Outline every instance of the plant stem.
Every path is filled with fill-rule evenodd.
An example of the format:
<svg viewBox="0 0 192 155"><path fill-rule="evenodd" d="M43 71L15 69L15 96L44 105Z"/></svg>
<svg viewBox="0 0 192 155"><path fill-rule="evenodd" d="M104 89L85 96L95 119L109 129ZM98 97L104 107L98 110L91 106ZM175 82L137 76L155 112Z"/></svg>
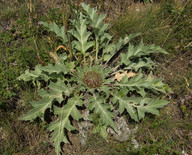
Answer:
<svg viewBox="0 0 192 155"><path fill-rule="evenodd" d="M96 60L95 58L97 64L98 58L98 51L99 53L98 44L98 37L96 37Z"/></svg>
<svg viewBox="0 0 192 155"><path fill-rule="evenodd" d="M69 49L68 49L70 54L70 58L72 61L72 54L71 45L68 34L67 30L67 26L68 14L68 5L69 1L67 0L66 9L64 5L64 0L63 1L63 22L65 29L66 37L67 35L68 45ZM67 12L66 14L64 13Z"/></svg>
<svg viewBox="0 0 192 155"><path fill-rule="evenodd" d="M110 87L115 86L115 84L103 84Z"/></svg>
<svg viewBox="0 0 192 155"><path fill-rule="evenodd" d="M86 60L84 55L83 58L84 56L83 60L84 64L86 64Z"/></svg>

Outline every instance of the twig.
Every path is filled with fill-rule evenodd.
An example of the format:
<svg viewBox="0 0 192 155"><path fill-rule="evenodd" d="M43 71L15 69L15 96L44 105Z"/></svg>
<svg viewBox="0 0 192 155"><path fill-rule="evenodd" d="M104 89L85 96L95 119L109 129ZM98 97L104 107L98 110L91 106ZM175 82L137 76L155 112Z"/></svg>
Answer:
<svg viewBox="0 0 192 155"><path fill-rule="evenodd" d="M41 64L44 66L45 64L40 57L40 53L39 55L37 44L34 36L33 37L35 46L37 54L37 57Z"/></svg>
<svg viewBox="0 0 192 155"><path fill-rule="evenodd" d="M66 51L68 51L66 47L63 45L59 45L61 46L58 46L55 52L56 52L61 48L62 48Z"/></svg>

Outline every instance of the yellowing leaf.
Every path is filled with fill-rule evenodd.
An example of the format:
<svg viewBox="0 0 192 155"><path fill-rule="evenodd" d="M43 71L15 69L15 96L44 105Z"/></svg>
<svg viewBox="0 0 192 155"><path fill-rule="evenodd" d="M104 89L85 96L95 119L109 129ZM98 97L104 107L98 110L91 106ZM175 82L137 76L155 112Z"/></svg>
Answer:
<svg viewBox="0 0 192 155"><path fill-rule="evenodd" d="M127 73L127 71L126 71L122 73L116 73L115 78L115 80L116 78L119 83L126 74L129 78L132 77L133 77L137 75L136 73L132 72Z"/></svg>

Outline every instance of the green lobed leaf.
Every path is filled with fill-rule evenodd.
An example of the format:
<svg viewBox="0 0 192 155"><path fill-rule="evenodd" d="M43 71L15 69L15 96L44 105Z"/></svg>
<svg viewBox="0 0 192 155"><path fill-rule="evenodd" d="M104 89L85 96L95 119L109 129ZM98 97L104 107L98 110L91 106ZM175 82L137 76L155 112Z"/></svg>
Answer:
<svg viewBox="0 0 192 155"><path fill-rule="evenodd" d="M151 76L145 77L141 73L136 76L129 79L127 76L124 76L122 80L120 82L116 82L116 84L114 85L122 87L126 87L130 90L137 90L139 92L143 92L145 88L146 89L150 90L156 93L160 92L165 93L167 92L165 91L172 92L170 88L165 84L162 81L162 79L158 79ZM142 93L141 95L143 96Z"/></svg>
<svg viewBox="0 0 192 155"><path fill-rule="evenodd" d="M74 88L69 84L66 85L63 81L58 81L55 83L51 82L49 86L49 88L53 91L57 92L61 94L62 93L64 93L65 96L71 96L69 95L73 92Z"/></svg>
<svg viewBox="0 0 192 155"><path fill-rule="evenodd" d="M109 45L109 43L111 40L112 36L108 33L106 31L108 27L108 24L105 24L103 21L106 16L105 14L100 14L100 16L97 12L97 9L91 8L90 9L90 5L85 5L87 4L82 3L82 7L84 11L86 16L88 19L90 25L93 30L94 35L95 39L95 43L96 57L96 61L98 60L98 56L99 50Z"/></svg>
<svg viewBox="0 0 192 155"><path fill-rule="evenodd" d="M71 42L75 45L73 45L75 49L79 51L85 56L89 55L86 52L89 48L93 46L93 42L89 41L88 40L88 39L91 34L91 33L87 31L87 24L86 26L87 22L86 19L83 19L83 15L81 14L80 13L80 17L79 21L77 21L75 26L76 30L71 30L70 33L78 40Z"/></svg>
<svg viewBox="0 0 192 155"><path fill-rule="evenodd" d="M75 127L71 125L71 123L69 117L71 116L73 119L78 120L82 117L80 113L77 108L77 106L82 106L83 104L83 102L79 96L74 96L74 97L69 99L67 104L65 105L61 108L55 106L53 107L54 111L54 113L58 115L58 119L54 122L53 122L49 125L48 130L53 131L51 135L51 140L54 144L55 150L57 154L58 155L59 155L61 150L60 145L63 141L65 143L69 143L69 142L66 136L64 129L68 130L69 131L75 130Z"/></svg>
<svg viewBox="0 0 192 155"><path fill-rule="evenodd" d="M103 33L103 34L99 39L99 50L104 48L108 46L109 46L110 40L111 42L112 36L108 33ZM104 53L103 52L103 54L104 54Z"/></svg>
<svg viewBox="0 0 192 155"><path fill-rule="evenodd" d="M168 101L164 100L157 100L159 99L154 100L149 98L143 98L145 99L141 99L143 100L141 101L139 106L137 106L138 115L139 119L141 119L145 117L145 113L148 112L146 113L151 113L155 115L159 115L158 107L159 108L161 108L169 103Z"/></svg>
<svg viewBox="0 0 192 155"><path fill-rule="evenodd" d="M41 66L40 68L41 70L50 74L54 73L58 73L57 74L61 72L65 74L69 72L69 70L67 66L63 64L59 63L54 64L56 65L50 64L49 64L46 66Z"/></svg>
<svg viewBox="0 0 192 155"><path fill-rule="evenodd" d="M135 119L133 120L138 121L138 117L135 109L133 105L134 104L138 104L141 100L142 98L129 97L129 98L125 96L121 97L123 96L120 96L120 94L113 94L113 96L112 103L114 104L118 102L119 104L119 106L118 111L122 114L124 111L125 110L128 112L132 119Z"/></svg>
<svg viewBox="0 0 192 155"><path fill-rule="evenodd" d="M118 109L118 111L122 114L124 111L125 110L128 112L132 119L136 120L134 121L138 121L143 118L144 118L146 112L149 113L156 115L160 115L159 114L158 108L162 108L164 106L169 103L168 101L164 100L155 99L139 97L130 97L122 96L118 93L112 95L114 96L112 100L113 104L117 103L119 104Z"/></svg>
<svg viewBox="0 0 192 155"><path fill-rule="evenodd" d="M38 65L34 68L36 69L32 71L26 70L24 74L21 74L18 78L18 80L22 80L27 82L28 81L32 81L33 79L33 81L42 79L47 80L48 80L48 77L46 75L42 74L42 70L39 68L42 66Z"/></svg>
<svg viewBox="0 0 192 155"><path fill-rule="evenodd" d="M110 111L110 105L105 103L105 99L97 94L93 93L93 97L91 97L89 98L90 104L88 105L88 109L90 110L94 110L94 112L100 115L100 118L103 123L107 126L111 126L116 132L117 130L116 126L112 118L113 116L114 118L114 114Z"/></svg>
<svg viewBox="0 0 192 155"><path fill-rule="evenodd" d="M55 78L59 77L59 72L60 74L60 72L65 74L69 72L68 66L67 68L66 65L59 63L54 64L56 65L50 64L47 65L49 66L44 66L38 65L34 68L36 69L31 71L27 70L26 70L24 74L21 74L18 78L18 80L22 80L27 82L28 81L43 80L48 81L50 79L54 79L52 78L57 79ZM54 73L58 74L58 75L52 75L50 74Z"/></svg>
<svg viewBox="0 0 192 155"><path fill-rule="evenodd" d="M166 51L158 46L152 45L147 45L145 46L142 41L138 46L134 47L133 45L129 44L128 51L125 53L121 53L121 59L120 64L122 64L129 65L131 60L131 59L143 57L141 56L148 56L153 53L158 53L169 54Z"/></svg>
<svg viewBox="0 0 192 155"><path fill-rule="evenodd" d="M33 120L37 118L38 117L40 117L43 121L44 119L44 114L46 109L51 108L53 100L54 99L50 98L46 97L48 98L44 98L39 101L37 101L31 102L31 104L34 108L31 110L26 114L19 119L22 120Z"/></svg>
<svg viewBox="0 0 192 155"><path fill-rule="evenodd" d="M45 27L49 28L49 31L55 32L57 36L62 38L65 44L66 43L68 42L67 36L65 31L65 27L63 25L60 29L55 22L54 22L50 24L49 24L46 22L42 22L42 23Z"/></svg>
<svg viewBox="0 0 192 155"><path fill-rule="evenodd" d="M97 9L91 8L89 4L87 5L84 3L80 4L82 5L83 9L87 14L89 18L89 22L90 22L92 29L93 27L94 32L97 37L103 35L104 31L108 28L108 24L104 24L104 22L103 21L106 16L107 15L103 14L99 15L97 12Z"/></svg>
<svg viewBox="0 0 192 155"><path fill-rule="evenodd" d="M143 68L147 68L152 70L156 65L155 64L151 59L152 58L140 58L132 61L130 61L129 66L127 63L127 67L123 68L126 69L133 70L137 72L138 70Z"/></svg>
<svg viewBox="0 0 192 155"><path fill-rule="evenodd" d="M103 51L104 55L103 57L104 61L108 61L106 62L110 61L113 56L126 45L130 42L129 41L135 37L136 37L141 33L135 33L137 34L132 34L128 36L127 35L124 39L120 38L117 43L113 43L105 47Z"/></svg>
<svg viewBox="0 0 192 155"><path fill-rule="evenodd" d="M51 109L52 107L52 103L56 100L60 103L62 102L64 98L63 99L63 94L67 96L68 96L72 93L73 89L72 87L68 87L71 85L65 85L64 82L60 81L58 81L55 83L51 82L49 86L50 90L48 91L41 89L38 92L38 94L43 98L39 101L37 101L31 102L31 104L34 108L27 113L26 115L22 116L21 120L33 120L39 117L42 119L44 119L44 114L45 110L49 108Z"/></svg>

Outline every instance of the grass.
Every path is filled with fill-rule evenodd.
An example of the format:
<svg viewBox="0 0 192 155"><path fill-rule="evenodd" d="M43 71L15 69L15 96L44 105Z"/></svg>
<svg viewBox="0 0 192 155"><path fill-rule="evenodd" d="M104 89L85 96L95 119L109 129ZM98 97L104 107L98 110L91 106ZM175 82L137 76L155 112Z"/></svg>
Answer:
<svg viewBox="0 0 192 155"><path fill-rule="evenodd" d="M172 104L168 106L163 110L161 112L161 116L163 117L149 118L145 119L140 125L140 130L138 133L138 141L143 142L140 144L144 147L139 151L145 154L156 154L154 153L163 154L179 154L184 150L190 153L191 145L189 142L191 137L189 135L191 131L191 127L190 119L187 119L183 120L181 113L175 105L173 102Z"/></svg>
<svg viewBox="0 0 192 155"><path fill-rule="evenodd" d="M192 4L189 0L184 2L178 1L163 1L145 5L137 3L126 3L122 1L117 2L110 0L106 1L98 1L92 4L93 6L98 5L99 12L104 12L108 14L106 21L111 23L110 33L116 37L114 38L123 37L127 34L141 32L141 36L134 42L139 42L142 38L145 44L154 44L159 45L168 51L170 55L165 57L158 55L154 57L159 64L159 66L155 73L158 76L164 77L164 81L166 81L175 92L166 96L172 102L166 108L161 110L160 117L149 115L137 125L139 129L136 138L141 146L139 150L132 149L131 141L119 142L110 137L108 143L97 135L91 134L85 146L80 146L77 135L72 139L76 145L64 145L63 150L69 154L75 153L71 150L75 150L79 154L161 154L180 154L184 151L190 154L192 146L192 127L191 122L192 100L187 100L181 102L185 95L192 95L192 61L192 39L191 35L192 29ZM49 133L45 132L47 125L40 122L36 123L38 124L22 122L18 120L22 113L30 109L29 101L37 98L36 93L35 85L19 83L16 79L26 68L31 69L38 63L45 63L52 61L49 56L48 52L56 49L61 43L39 25L38 21L55 21L59 24L63 24L62 1L45 0L41 2L33 1L31 3L18 0L13 3L11 1L0 1L0 40L1 44L0 49L0 93L1 97L0 104L0 154L54 154L54 150L49 141ZM134 127L136 124L130 122L130 126Z"/></svg>
<svg viewBox="0 0 192 155"><path fill-rule="evenodd" d="M1 150L0 153L4 155L17 153L21 154L25 154L30 152L32 154L40 154L46 151L47 147L46 149L47 146L43 146L43 141L47 141L47 137L46 136L41 129L37 125L31 124L28 123L24 124L18 120L17 121L17 117L20 115L13 113L15 112L10 112L9 115L4 115L5 111L2 115L1 113L1 119L2 119L0 124L1 126L1 134L2 136L0 142L1 143L0 150ZM45 145L48 145L48 143L46 142L47 144Z"/></svg>

